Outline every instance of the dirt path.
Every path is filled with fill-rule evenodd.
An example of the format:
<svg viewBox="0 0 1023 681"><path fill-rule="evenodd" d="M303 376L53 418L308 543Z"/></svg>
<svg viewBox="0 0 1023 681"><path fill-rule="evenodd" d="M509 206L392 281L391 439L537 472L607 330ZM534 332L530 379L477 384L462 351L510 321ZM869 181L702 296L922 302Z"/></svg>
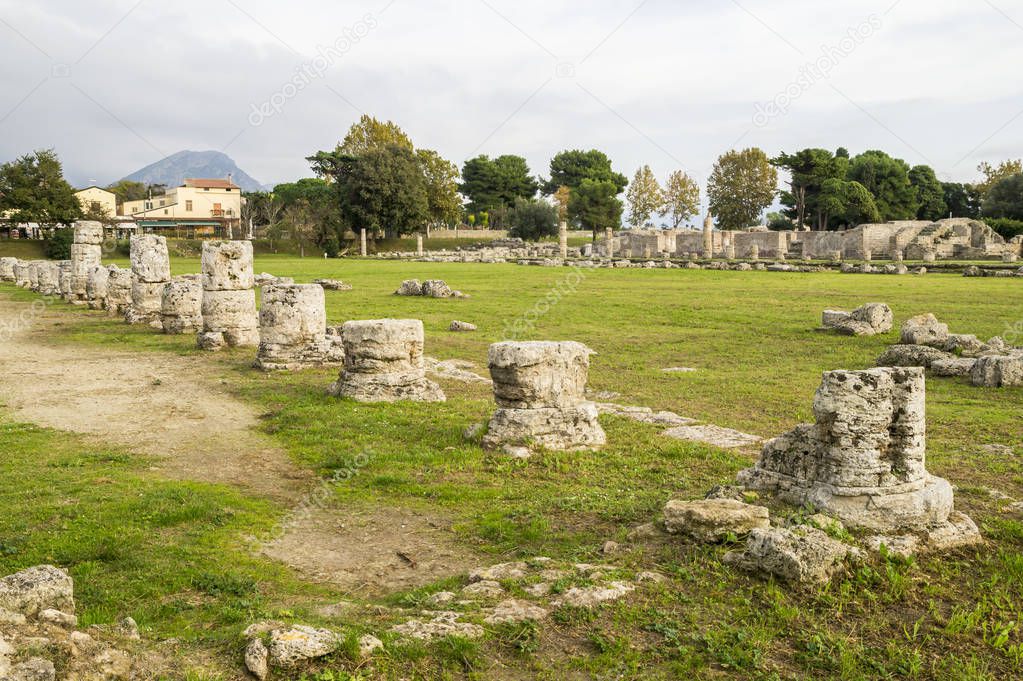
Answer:
<svg viewBox="0 0 1023 681"><path fill-rule="evenodd" d="M117 351L84 344L52 343L54 327L67 323L72 312L61 304L45 310L13 334L3 333L30 305L13 302L0 290L0 405L9 409L18 420L85 435L103 444L116 444L154 459L153 470L170 478L224 484L292 508L304 506L315 486L315 475L295 465L269 437L257 431L258 415L253 407L230 396L210 376L214 360L208 357L184 357L171 354ZM338 509L327 507L289 523L287 532L265 547L262 553L289 565L312 581L330 582L350 591L383 592L417 586L463 570L474 564L471 554L456 544L449 522L399 508Z"/></svg>

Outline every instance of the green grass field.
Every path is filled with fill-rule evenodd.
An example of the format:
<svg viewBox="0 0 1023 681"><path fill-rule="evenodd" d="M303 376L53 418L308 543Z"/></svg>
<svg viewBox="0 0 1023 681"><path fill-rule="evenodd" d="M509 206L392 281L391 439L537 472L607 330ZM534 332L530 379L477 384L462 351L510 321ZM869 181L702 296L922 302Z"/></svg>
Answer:
<svg viewBox="0 0 1023 681"><path fill-rule="evenodd" d="M484 564L543 554L558 559L614 563L625 571L658 570L672 579L594 613L570 613L534 629L497 629L481 641L395 647L366 667L343 653L297 674L321 681L352 678L667 679L1003 679L1023 677L1023 518L1005 512L989 487L1023 500L1023 389L981 390L960 379L928 379L929 469L957 485L957 507L975 518L989 542L980 547L905 561L877 557L821 589L802 589L735 572L719 561L728 546L700 546L680 539L629 546L624 537L631 527L654 520L673 494L695 499L751 463L747 455L661 437L658 428L602 416L610 444L598 453L544 454L519 464L485 452L461 433L493 411L489 388L442 381L449 401L438 405L356 405L324 396L337 371L325 369L266 376L248 368L253 353L235 350L208 358L209 373L264 414L262 426L299 464L326 478L364 453L368 462L336 489L330 503L341 509L405 509L450 520L460 541ZM1023 325L1023 281L1015 279L659 270L580 270L502 265L437 264L258 256L255 269L307 282L323 276L346 280L355 290L326 293L329 321L390 317L423 319L428 356L470 360L484 373L488 344L506 338L582 341L594 349L589 387L622 394L617 402L654 407L768 437L812 419L811 400L823 370L868 368L894 337L847 338L816 331L821 309L887 301L900 320L931 311L957 331L986 338ZM22 423L0 406L0 575L47 560L68 567L76 579L83 622L105 624L132 613L148 640L179 639L177 668L190 679L239 677L242 628L263 617L324 624L316 606L347 598L357 605L338 627L381 635L402 618L395 608L421 602L424 595L464 583L457 578L410 592L367 598L305 583L293 572L250 551L247 537L266 531L287 509L225 487L161 479L131 453ZM67 319L51 342L193 355L192 338L165 337L68 306ZM441 278L472 297L460 301L391 296L403 278ZM458 335L445 330L454 318L478 324L479 333ZM608 538L623 542L624 551L606 560L598 550ZM174 273L198 272L197 259L174 259ZM34 295L0 284L0 295L30 302ZM986 452L984 444L1009 445L1015 455ZM695 373L663 373L675 365L697 368Z"/></svg>

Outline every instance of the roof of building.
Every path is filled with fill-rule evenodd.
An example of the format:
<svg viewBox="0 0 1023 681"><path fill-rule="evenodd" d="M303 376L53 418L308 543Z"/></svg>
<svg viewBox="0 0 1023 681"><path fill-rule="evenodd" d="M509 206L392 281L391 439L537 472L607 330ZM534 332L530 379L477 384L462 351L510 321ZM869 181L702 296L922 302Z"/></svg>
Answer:
<svg viewBox="0 0 1023 681"><path fill-rule="evenodd" d="M110 194L114 194L107 189L100 187L96 185L91 185L75 191L76 194L92 189L97 189L104 192Z"/></svg>
<svg viewBox="0 0 1023 681"><path fill-rule="evenodd" d="M185 178L183 186L196 188L227 189L241 189L238 185L234 184L231 180L223 179L187 178Z"/></svg>

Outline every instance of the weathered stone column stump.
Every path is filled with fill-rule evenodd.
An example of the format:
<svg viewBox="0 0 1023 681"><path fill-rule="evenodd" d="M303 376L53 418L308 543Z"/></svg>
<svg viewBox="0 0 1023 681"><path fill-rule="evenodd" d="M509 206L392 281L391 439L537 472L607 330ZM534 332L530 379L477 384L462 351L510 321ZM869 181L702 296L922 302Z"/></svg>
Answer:
<svg viewBox="0 0 1023 681"><path fill-rule="evenodd" d="M260 342L255 366L264 370L297 370L305 367L338 364L344 361L344 351L340 336L327 334L324 288L318 284L293 284L289 285L272 285L263 288L259 319Z"/></svg>
<svg viewBox="0 0 1023 681"><path fill-rule="evenodd" d="M255 297L252 243L245 241L226 241L222 242L204 242L202 253L202 311L203 327L197 338L198 346L203 349L218 350L225 346L259 346L259 333Z"/></svg>
<svg viewBox="0 0 1023 681"><path fill-rule="evenodd" d="M198 277L193 276L176 278L165 285L162 292L161 307L161 320L163 332L170 335L178 335L196 333L202 330L202 307L203 289Z"/></svg>
<svg viewBox="0 0 1023 681"><path fill-rule="evenodd" d="M585 388L588 376L590 349L580 343L570 341L562 342L539 341L535 342L503 342L490 345L488 362L498 408L491 418L487 434L483 437L483 446L492 449L504 446L534 446L555 450L592 449L606 444L606 436L598 421L598 411L594 404L585 400Z"/></svg>
<svg viewBox="0 0 1023 681"><path fill-rule="evenodd" d="M110 272L109 268L101 265L95 267L90 270L87 280L87 304L90 309L100 310L106 308L109 286Z"/></svg>
<svg viewBox="0 0 1023 681"><path fill-rule="evenodd" d="M825 372L813 404L816 423L803 425L786 434L768 441L756 466L739 473L738 482L748 488L777 495L782 500L796 505L809 504L821 511L835 515L848 526L886 533L908 533L940 547L969 543L980 539L977 527L967 516L953 511L953 489L947 480L930 475L925 467L926 436L924 371L920 367Z"/></svg>
<svg viewBox="0 0 1023 681"><path fill-rule="evenodd" d="M13 257L0 257L0 281L9 282L14 282L15 280L14 268L18 262L18 259Z"/></svg>
<svg viewBox="0 0 1023 681"><path fill-rule="evenodd" d="M83 305L87 303L87 284L89 273L93 268L101 265L102 255L103 227L101 223L94 221L79 221L74 224L74 231L73 242L71 246L71 291L69 301L75 304Z"/></svg>
<svg viewBox="0 0 1023 681"><path fill-rule="evenodd" d="M132 275L131 292L131 305L125 313L125 320L131 324L148 324L156 328L162 328L161 316L163 288L171 280L169 256L165 237L147 234L131 236L130 243L131 271Z"/></svg>
<svg viewBox="0 0 1023 681"><path fill-rule="evenodd" d="M424 359L424 330L421 320L384 319L351 321L345 323L342 328L344 351L344 367L337 382L331 386L331 394L340 397L346 397L363 402L385 402L408 401L436 402L445 401L446 397L440 387L426 378Z"/></svg>
<svg viewBox="0 0 1023 681"><path fill-rule="evenodd" d="M108 316L125 316L132 302L132 270L120 268L114 264L109 267L106 306Z"/></svg>

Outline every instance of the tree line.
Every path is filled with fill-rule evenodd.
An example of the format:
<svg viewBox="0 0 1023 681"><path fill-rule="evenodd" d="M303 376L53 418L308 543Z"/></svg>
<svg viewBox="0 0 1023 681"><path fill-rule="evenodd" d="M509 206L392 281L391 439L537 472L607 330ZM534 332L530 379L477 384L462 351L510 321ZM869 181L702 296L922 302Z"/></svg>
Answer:
<svg viewBox="0 0 1023 681"><path fill-rule="evenodd" d="M257 224L274 240L287 235L299 243L314 245L330 255L337 254L351 233L364 228L373 236L392 237L454 225L507 229L514 235L533 240L556 235L559 221L592 232L594 240L607 228L620 228L624 217L629 226L679 228L701 214L700 184L683 170L675 170L661 183L647 164L638 169L630 182L601 150L565 150L552 157L546 178L534 176L523 156L480 156L465 161L461 169L432 149L417 148L399 125L364 115L333 149L318 151L307 157L313 176L277 185L272 192L246 192L242 220ZM941 182L929 165L913 166L880 150L869 150L852 157L846 149L809 148L771 158L760 148L724 152L716 161L706 182L707 206L719 229L743 229L759 223L777 199L783 209L766 217L771 229L833 230L870 222L911 219L934 220L949 216L985 219L1006 236L1023 232L1023 161L1011 160L978 166L982 178L972 183ZM12 222L67 223L79 218L100 219L78 205L53 150L43 150L0 166L0 215ZM123 202L163 193L165 188L123 180L108 187ZM779 170L787 174L786 184L779 190Z"/></svg>

